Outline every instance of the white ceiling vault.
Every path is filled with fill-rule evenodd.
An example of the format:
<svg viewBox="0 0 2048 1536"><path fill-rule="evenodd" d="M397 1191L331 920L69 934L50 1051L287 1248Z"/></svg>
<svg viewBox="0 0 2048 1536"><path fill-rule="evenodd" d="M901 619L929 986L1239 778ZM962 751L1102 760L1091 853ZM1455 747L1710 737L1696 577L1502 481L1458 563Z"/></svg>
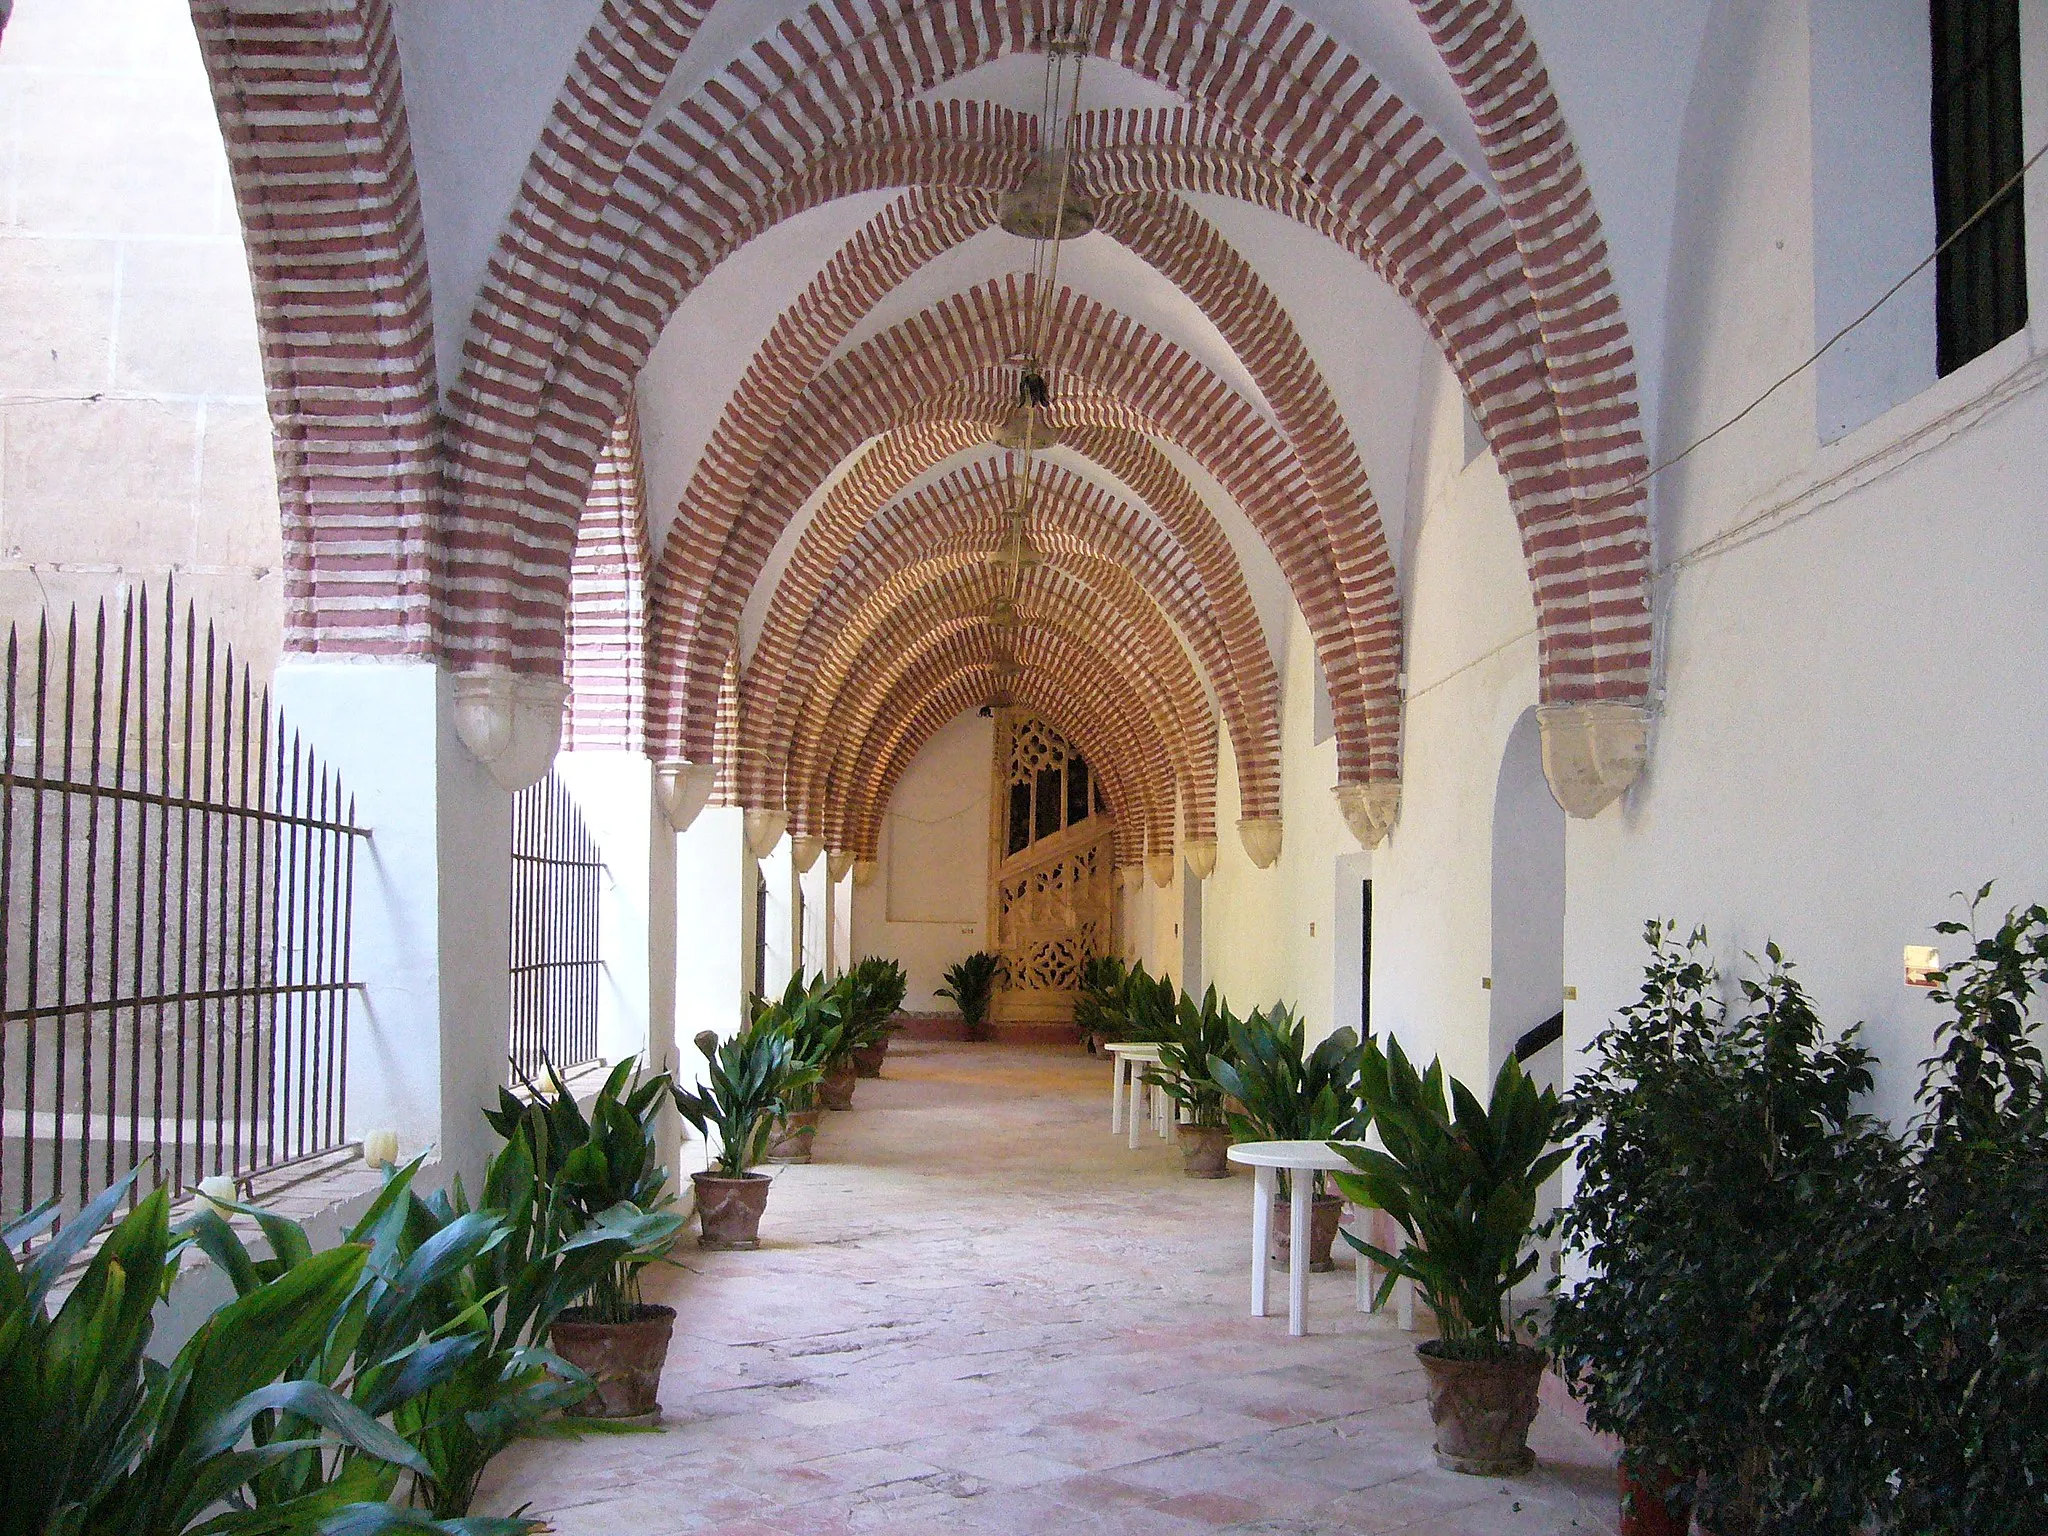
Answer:
<svg viewBox="0 0 2048 1536"><path fill-rule="evenodd" d="M634 739L689 763L737 748L744 802L790 810L800 829L862 845L910 741L833 734L842 719L922 718L941 701L992 694L1028 651L1047 698L1071 697L1077 733L1137 732L1120 780L1173 835L1212 836L1215 816L1277 816L1277 683L1293 613L1302 614L1330 688L1342 784L1389 797L1399 786L1402 592L1414 433L1451 368L1507 478L1544 630L1545 690L1556 702L1632 698L1648 685L1647 528L1632 484L1661 325L1675 164L1706 0L1617 9L1593 0L1042 0L1016 7L965 0L354 0L368 74L394 48L405 122L383 137L410 158L440 420L441 649L457 666L548 674L564 666L559 597L599 457L639 455L601 483L638 496L647 534L647 701ZM1046 34L1086 32L1075 176L1101 227L1062 244L1043 355L1069 505L1043 509L1045 561L1022 570L990 557L958 578L863 572L861 560L993 514L960 488L1020 468L988 442L1014 398L1040 303L1034 246L993 221L1038 154ZM1215 732L1237 755L1242 805L1190 805L1190 772L1213 793ZM1130 610L1089 540L1127 547L1147 608ZM801 787L774 754L797 719L820 734ZM896 645L813 677L807 661L847 636ZM1119 712L1192 663L1194 693Z"/></svg>

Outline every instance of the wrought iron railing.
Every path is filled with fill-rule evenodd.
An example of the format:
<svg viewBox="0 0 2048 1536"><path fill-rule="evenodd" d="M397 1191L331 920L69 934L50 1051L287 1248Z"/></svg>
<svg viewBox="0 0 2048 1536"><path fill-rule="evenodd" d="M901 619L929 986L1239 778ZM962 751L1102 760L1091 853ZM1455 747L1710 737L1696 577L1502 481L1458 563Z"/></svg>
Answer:
<svg viewBox="0 0 2048 1536"><path fill-rule="evenodd" d="M352 883L359 829L341 783L282 723L248 670L167 584L159 601L144 589L54 624L43 614L31 635L12 625L6 642L0 806L0 1213L54 1201L67 1213L135 1168L138 1191L160 1183L180 1190L211 1174L243 1176L339 1147L344 1136Z"/></svg>
<svg viewBox="0 0 2048 1536"><path fill-rule="evenodd" d="M534 1077L546 1066L565 1069L596 1060L599 989L602 969L599 924L604 866L595 841L561 779L553 773L513 798L510 928L511 1060L518 1074Z"/></svg>

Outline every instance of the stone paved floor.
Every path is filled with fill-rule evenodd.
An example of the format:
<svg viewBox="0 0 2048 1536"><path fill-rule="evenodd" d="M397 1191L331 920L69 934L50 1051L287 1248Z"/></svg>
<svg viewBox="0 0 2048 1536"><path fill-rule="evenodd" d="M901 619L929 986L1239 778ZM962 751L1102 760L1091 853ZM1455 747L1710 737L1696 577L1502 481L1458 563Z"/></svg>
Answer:
<svg viewBox="0 0 2048 1536"><path fill-rule="evenodd" d="M1283 1314L1261 1321L1248 1314L1249 1176L1211 1182L1184 1179L1175 1153L1154 1137L1137 1153L1107 1134L1107 1065L1075 1054L1014 1047L897 1043L882 1080L861 1082L854 1112L827 1115L814 1165L777 1171L759 1253L679 1251L683 1268L651 1271L650 1293L680 1314L662 1394L668 1420L660 1434L519 1446L492 1470L478 1513L529 1505L568 1536L712 1531L729 1536L826 1536L830 1533L1237 1533L1254 1536L1400 1532L1426 1536L1524 1536L1613 1531L1613 1467L1587 1436L1545 1409L1532 1436L1542 1459L1534 1475L1504 1483L1437 1470L1411 1335L1351 1310L1352 1271L1311 1277L1309 1338L1289 1339Z"/></svg>

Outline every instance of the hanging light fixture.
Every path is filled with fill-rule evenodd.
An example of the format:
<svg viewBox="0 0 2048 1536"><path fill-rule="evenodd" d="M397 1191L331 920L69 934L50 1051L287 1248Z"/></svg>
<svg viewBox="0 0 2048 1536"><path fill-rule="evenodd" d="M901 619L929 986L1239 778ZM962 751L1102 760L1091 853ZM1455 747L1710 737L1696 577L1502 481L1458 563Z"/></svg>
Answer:
<svg viewBox="0 0 2048 1536"><path fill-rule="evenodd" d="M1034 242L1032 281L1033 307L1026 346L1017 359L1022 363L1016 404L993 433L994 444L1022 455L1023 461L999 559L1006 568L1003 589L990 605L994 657L991 667L991 707L1010 707L1021 668L1016 658L1018 612L1025 572L1042 562L1027 531L1039 451L1059 445L1060 434L1048 419L1052 393L1039 363L1052 324L1061 242L1092 230L1097 215L1092 201L1071 183L1071 157L1075 140L1088 20L1085 15L1073 33L1047 39L1045 84L1040 117L1042 147L1022 185L999 200L999 222L1005 230Z"/></svg>
<svg viewBox="0 0 2048 1536"><path fill-rule="evenodd" d="M1050 392L1044 376L1033 365L1028 365L1019 382L1018 403L1006 416L992 439L998 446L1015 451L1030 452L1057 445L1062 441L1059 432L1045 417L1050 405Z"/></svg>
<svg viewBox="0 0 2048 1536"><path fill-rule="evenodd" d="M1022 183L1014 190L998 195L998 224L1008 233L1031 240L1059 240L1076 238L1092 231L1096 221L1096 208L1093 200L1071 182L1067 150L1056 148L1039 155Z"/></svg>

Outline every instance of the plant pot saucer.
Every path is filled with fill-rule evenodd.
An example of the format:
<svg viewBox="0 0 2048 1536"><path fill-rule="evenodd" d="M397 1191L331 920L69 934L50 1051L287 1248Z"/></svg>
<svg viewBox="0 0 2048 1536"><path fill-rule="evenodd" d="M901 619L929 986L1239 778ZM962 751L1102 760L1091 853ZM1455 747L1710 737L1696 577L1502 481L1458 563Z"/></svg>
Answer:
<svg viewBox="0 0 2048 1536"><path fill-rule="evenodd" d="M1432 1451L1436 1464L1443 1469L1466 1475L1482 1477L1505 1477L1522 1475L1532 1470L1537 1460L1533 1449L1525 1449L1519 1457L1493 1458L1459 1456L1438 1450Z"/></svg>

